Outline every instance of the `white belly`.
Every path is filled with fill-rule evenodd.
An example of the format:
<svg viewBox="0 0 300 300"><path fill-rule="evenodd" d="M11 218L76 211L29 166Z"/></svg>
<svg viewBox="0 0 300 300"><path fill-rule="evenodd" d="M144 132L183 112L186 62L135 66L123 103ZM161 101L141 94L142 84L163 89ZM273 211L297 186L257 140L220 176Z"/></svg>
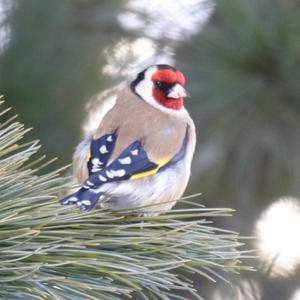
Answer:
<svg viewBox="0 0 300 300"><path fill-rule="evenodd" d="M111 183L103 185L100 190L106 193L106 198L101 201L102 207L109 208L115 210L134 208L134 211L144 214L154 215L159 214L172 208L185 191L190 174L191 158L187 157L177 163L173 166L153 175L138 179L128 180L115 183ZM139 210L135 208L140 207Z"/></svg>

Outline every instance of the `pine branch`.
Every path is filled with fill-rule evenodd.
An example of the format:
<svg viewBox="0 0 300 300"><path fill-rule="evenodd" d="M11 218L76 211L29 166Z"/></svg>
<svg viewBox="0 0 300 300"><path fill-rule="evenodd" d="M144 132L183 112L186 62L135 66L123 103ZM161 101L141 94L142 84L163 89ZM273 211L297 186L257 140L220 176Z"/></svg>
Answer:
<svg viewBox="0 0 300 300"><path fill-rule="evenodd" d="M232 213L230 209L211 209L205 208L187 198L181 200L188 207L184 209L175 209L164 215L153 217L130 216L101 209L86 213L71 207L61 207L58 203L58 198L62 197L70 187L70 180L59 175L63 169L40 175L36 174L41 170L43 158L32 159L40 147L38 141L22 143L24 135L29 131L21 124L11 119L2 121L0 128L0 248L1 255L0 264L1 299L100 299L107 300L120 299L121 295L130 296L133 292L137 292L146 299L185 299L178 296L178 291L187 291L200 300L189 278L190 274L198 274L211 281L218 279L219 271L227 271L236 272L243 269L251 269L241 265L240 259L247 256L247 252L237 251L241 244L237 233L215 228L206 218L223 216Z"/></svg>

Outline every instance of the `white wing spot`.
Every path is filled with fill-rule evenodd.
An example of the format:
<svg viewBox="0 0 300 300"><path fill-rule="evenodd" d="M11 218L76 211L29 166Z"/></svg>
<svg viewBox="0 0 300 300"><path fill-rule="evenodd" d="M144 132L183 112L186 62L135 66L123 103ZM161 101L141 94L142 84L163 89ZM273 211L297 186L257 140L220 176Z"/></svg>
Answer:
<svg viewBox="0 0 300 300"><path fill-rule="evenodd" d="M114 172L112 171L106 171L106 173L107 177L112 178L110 179L114 178Z"/></svg>
<svg viewBox="0 0 300 300"><path fill-rule="evenodd" d="M86 183L90 186L94 186L94 183L90 182L92 181L87 180Z"/></svg>
<svg viewBox="0 0 300 300"><path fill-rule="evenodd" d="M118 169L120 170L112 170L113 175L116 177L121 177L125 175L126 173L127 172L123 169Z"/></svg>
<svg viewBox="0 0 300 300"><path fill-rule="evenodd" d="M91 201L89 200L82 200L81 204L82 202L82 205L90 206L91 205Z"/></svg>
<svg viewBox="0 0 300 300"><path fill-rule="evenodd" d="M101 154L109 153L108 152L106 145L102 145L104 146L101 146L99 150Z"/></svg>
<svg viewBox="0 0 300 300"><path fill-rule="evenodd" d="M110 170L106 171L106 175L110 178L113 179L111 178L117 177L121 177L125 175L126 173L127 172L123 169L118 169L120 170Z"/></svg>
<svg viewBox="0 0 300 300"><path fill-rule="evenodd" d="M134 154L134 156L138 155L138 149L133 150L131 152L133 156Z"/></svg>
<svg viewBox="0 0 300 300"><path fill-rule="evenodd" d="M120 177L124 176L126 173L127 172L123 169L118 170L115 172L117 172L117 176Z"/></svg>
<svg viewBox="0 0 300 300"><path fill-rule="evenodd" d="M100 175L99 176L99 180L104 182L108 181L107 180L104 176Z"/></svg>
<svg viewBox="0 0 300 300"><path fill-rule="evenodd" d="M113 140L112 136L110 135L109 135L106 140L109 142L112 142Z"/></svg>
<svg viewBox="0 0 300 300"><path fill-rule="evenodd" d="M120 163L124 165L129 164L131 164L132 161L130 157L129 156L121 159L119 159L119 161Z"/></svg>
<svg viewBox="0 0 300 300"><path fill-rule="evenodd" d="M95 173L102 170L102 168L92 167L92 168L91 172L94 173Z"/></svg>
<svg viewBox="0 0 300 300"><path fill-rule="evenodd" d="M75 202L79 199L76 197L72 197L68 199L68 202Z"/></svg>
<svg viewBox="0 0 300 300"><path fill-rule="evenodd" d="M98 166L103 164L104 163L100 161L99 158L93 158L92 160L92 164Z"/></svg>

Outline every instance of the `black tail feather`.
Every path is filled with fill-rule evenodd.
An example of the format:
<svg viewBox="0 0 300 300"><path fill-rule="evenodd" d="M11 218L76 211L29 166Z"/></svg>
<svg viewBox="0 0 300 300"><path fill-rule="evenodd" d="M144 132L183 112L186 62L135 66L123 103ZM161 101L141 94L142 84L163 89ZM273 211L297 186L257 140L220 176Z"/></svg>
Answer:
<svg viewBox="0 0 300 300"><path fill-rule="evenodd" d="M67 205L74 204L78 207L85 211L89 211L93 209L97 204L104 194L105 193L93 191L95 190L81 188L80 190L73 194L66 197L59 201L61 205Z"/></svg>

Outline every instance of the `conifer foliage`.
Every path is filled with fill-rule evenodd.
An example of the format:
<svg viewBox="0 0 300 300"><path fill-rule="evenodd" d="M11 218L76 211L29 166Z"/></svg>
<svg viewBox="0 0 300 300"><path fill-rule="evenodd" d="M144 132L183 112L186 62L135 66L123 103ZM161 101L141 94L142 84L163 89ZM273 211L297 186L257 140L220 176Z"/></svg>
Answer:
<svg viewBox="0 0 300 300"><path fill-rule="evenodd" d="M38 141L24 142L23 138L28 130L13 117L9 118L4 116L8 109L4 109L1 114L0 139L0 297L4 299L120 299L121 295L130 295L135 291L146 299L181 299L177 291L187 291L199 298L189 277L193 273L199 274L209 280L215 280L222 271L234 271L243 269L238 260L247 254L235 249L241 245L237 234L225 230L214 228L206 218L229 215L230 209L208 209L200 206L187 199L182 199L188 208L173 210L167 214L155 217L142 217L111 212L102 208L85 214L74 207L61 207L58 203L58 198L64 195L71 186L70 179L59 174L63 169L41 175L43 166L42 158L34 158L40 147Z"/></svg>

